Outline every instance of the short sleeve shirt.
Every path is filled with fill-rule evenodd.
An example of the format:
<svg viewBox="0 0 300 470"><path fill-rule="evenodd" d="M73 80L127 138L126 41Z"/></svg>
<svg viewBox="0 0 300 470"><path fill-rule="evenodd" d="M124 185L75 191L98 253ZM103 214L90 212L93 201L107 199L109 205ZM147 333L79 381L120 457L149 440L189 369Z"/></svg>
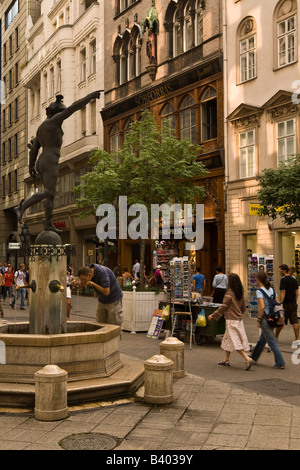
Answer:
<svg viewBox="0 0 300 470"><path fill-rule="evenodd" d="M261 298L265 299L264 300L264 304L265 306L264 310L267 316L270 312L269 305L269 303L268 299L265 298L262 292L259 291L261 290L257 290L256 294L258 299ZM270 298L272 296L274 292L273 293L273 288L265 289L267 288L263 287L262 288ZM275 299L277 296L277 294L275 290Z"/></svg>
<svg viewBox="0 0 300 470"><path fill-rule="evenodd" d="M296 280L296 279L291 276L288 275L283 277L280 282L280 290L284 290L286 293L285 292L285 297L283 303L284 305L289 304L295 304L296 302L296 291L298 288L298 284Z"/></svg>
<svg viewBox="0 0 300 470"><path fill-rule="evenodd" d="M96 289L95 290L99 301L104 304L110 304L118 301L122 299L123 293L121 288L114 274L108 267L102 266L95 264L89 266L94 268L95 272L92 281L104 288L110 288L110 292L109 295L105 295Z"/></svg>

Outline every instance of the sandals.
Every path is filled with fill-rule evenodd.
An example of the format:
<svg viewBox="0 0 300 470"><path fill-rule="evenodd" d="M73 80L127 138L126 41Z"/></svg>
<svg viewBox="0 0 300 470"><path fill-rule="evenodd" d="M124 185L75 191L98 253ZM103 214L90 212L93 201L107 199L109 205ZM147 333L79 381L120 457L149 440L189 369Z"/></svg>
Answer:
<svg viewBox="0 0 300 470"><path fill-rule="evenodd" d="M247 360L245 370L247 371L251 369L252 365L254 364L254 360L249 357L249 359L252 359L248 361Z"/></svg>
<svg viewBox="0 0 300 470"><path fill-rule="evenodd" d="M219 361L218 364L219 365L225 366L228 367L230 366L230 364L228 360L224 361L223 359L223 361Z"/></svg>

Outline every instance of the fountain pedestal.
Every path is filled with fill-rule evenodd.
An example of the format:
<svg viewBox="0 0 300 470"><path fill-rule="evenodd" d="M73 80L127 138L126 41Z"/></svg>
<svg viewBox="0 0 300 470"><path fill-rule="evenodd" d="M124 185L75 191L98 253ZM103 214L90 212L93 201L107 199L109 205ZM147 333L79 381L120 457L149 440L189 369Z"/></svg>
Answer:
<svg viewBox="0 0 300 470"><path fill-rule="evenodd" d="M31 247L30 272L31 287L32 291L30 295L29 322L30 326L29 333L39 335L64 334L67 330L66 303L66 254L59 235L54 232L46 231L38 235L34 246Z"/></svg>

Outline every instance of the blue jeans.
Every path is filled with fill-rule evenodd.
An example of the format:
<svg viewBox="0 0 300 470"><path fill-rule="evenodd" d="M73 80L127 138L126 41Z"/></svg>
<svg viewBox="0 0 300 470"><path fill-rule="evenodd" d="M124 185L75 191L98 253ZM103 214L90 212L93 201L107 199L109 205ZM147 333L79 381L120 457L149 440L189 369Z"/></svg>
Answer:
<svg viewBox="0 0 300 470"><path fill-rule="evenodd" d="M280 367L285 365L285 362L279 347L275 336L274 331L268 324L267 319L263 316L261 323L261 334L257 343L251 355L252 359L257 361L263 351L263 350L267 342L274 355L275 362L275 366Z"/></svg>
<svg viewBox="0 0 300 470"><path fill-rule="evenodd" d="M26 289L24 288L20 288L17 292L16 290L16 294L12 302L12 305L15 305L15 303L18 299L21 294L21 299L20 308L24 308L25 301L26 295Z"/></svg>

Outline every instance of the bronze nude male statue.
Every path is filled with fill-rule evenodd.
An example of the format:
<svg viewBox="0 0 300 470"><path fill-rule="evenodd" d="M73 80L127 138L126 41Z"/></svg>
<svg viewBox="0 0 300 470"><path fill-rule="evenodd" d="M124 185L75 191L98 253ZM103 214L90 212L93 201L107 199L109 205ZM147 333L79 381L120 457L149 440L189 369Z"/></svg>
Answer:
<svg viewBox="0 0 300 470"><path fill-rule="evenodd" d="M59 165L60 151L62 144L63 132L62 127L63 121L69 117L78 110L84 108L91 100L100 98L100 91L95 91L80 99L68 107L63 104L63 95L58 95L55 102L51 103L46 110L47 117L39 127L35 137L28 146L30 148L29 157L29 173L35 179L37 171L41 178L44 190L35 193L26 200L21 202L19 206L15 207L14 210L20 223L22 223L22 217L25 210L44 199L45 215L44 229L50 231L59 232L53 224L52 220L56 187L59 171ZM42 146L42 151L36 163L39 151Z"/></svg>

